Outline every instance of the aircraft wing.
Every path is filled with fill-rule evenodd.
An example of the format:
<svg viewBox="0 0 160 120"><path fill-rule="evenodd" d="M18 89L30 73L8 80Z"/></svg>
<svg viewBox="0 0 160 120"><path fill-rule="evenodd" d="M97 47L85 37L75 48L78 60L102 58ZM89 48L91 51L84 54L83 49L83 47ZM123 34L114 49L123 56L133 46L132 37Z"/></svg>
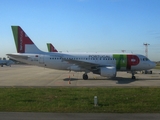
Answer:
<svg viewBox="0 0 160 120"><path fill-rule="evenodd" d="M63 61L67 61L69 63L74 64L80 67L91 71L94 70L98 69L100 67L107 66L111 66L109 65L102 65L94 63L86 62L87 61L82 61L70 59L63 59Z"/></svg>
<svg viewBox="0 0 160 120"><path fill-rule="evenodd" d="M20 55L7 54L7 56L12 57L10 58L21 59L28 59L29 57L28 56Z"/></svg>

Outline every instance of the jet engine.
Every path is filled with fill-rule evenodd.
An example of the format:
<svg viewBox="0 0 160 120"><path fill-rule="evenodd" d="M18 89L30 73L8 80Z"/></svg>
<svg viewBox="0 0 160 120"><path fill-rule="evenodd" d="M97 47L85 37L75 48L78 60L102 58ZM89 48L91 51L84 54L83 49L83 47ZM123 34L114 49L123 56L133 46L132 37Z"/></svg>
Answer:
<svg viewBox="0 0 160 120"><path fill-rule="evenodd" d="M104 77L116 77L116 68L114 67L100 67L100 69L95 71L93 71L93 73L98 74Z"/></svg>

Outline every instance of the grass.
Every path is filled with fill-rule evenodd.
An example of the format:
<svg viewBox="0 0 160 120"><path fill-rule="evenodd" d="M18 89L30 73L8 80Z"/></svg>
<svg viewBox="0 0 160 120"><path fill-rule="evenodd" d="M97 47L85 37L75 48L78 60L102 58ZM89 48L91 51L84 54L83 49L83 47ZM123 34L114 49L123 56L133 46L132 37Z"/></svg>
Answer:
<svg viewBox="0 0 160 120"><path fill-rule="evenodd" d="M7 112L61 112L65 112L88 113L93 112L97 113L101 112L106 113L159 113L160 111L160 88L147 87L129 88L95 88L97 87L90 88L84 87L86 88L0 88L0 111ZM96 108L94 105L94 96L98 96L98 105Z"/></svg>

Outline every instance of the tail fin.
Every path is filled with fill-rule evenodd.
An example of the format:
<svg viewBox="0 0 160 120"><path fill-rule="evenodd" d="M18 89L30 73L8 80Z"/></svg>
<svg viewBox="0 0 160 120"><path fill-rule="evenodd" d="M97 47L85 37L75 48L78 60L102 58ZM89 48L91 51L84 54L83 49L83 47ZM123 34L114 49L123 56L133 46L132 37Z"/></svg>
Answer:
<svg viewBox="0 0 160 120"><path fill-rule="evenodd" d="M54 46L50 43L47 43L48 51L51 52L58 52Z"/></svg>
<svg viewBox="0 0 160 120"><path fill-rule="evenodd" d="M41 53L42 51L38 49L34 43L32 41L22 29L20 26L12 26L11 25L13 34L15 42L15 43L17 50L18 53Z"/></svg>

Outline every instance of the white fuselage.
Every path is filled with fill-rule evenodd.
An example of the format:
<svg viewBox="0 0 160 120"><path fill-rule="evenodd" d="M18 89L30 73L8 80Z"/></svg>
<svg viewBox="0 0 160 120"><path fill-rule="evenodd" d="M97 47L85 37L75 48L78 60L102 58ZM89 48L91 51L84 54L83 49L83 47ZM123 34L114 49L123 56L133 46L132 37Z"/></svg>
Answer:
<svg viewBox="0 0 160 120"><path fill-rule="evenodd" d="M127 64L128 64L126 59L118 58L113 58L114 54L96 53L60 53L46 52L42 54L34 54L20 53L16 53L8 55L13 59L29 64L36 65L42 67L50 68L53 69L64 70L83 71L87 71L84 66L82 68L80 64L84 64L83 63L87 65L90 64L94 64L100 66L113 66L117 68L117 71L136 71L152 69L155 65L156 64L149 60L144 56L142 55L136 55L139 59L139 63L137 64L131 65L130 68L127 68ZM9 55L24 56L27 56L27 58L19 57L15 57ZM133 60L131 58L131 61L135 62L134 61L134 57ZM124 56L128 54L123 54ZM122 55L120 54L115 54L118 55ZM119 64L119 68L118 66Z"/></svg>

